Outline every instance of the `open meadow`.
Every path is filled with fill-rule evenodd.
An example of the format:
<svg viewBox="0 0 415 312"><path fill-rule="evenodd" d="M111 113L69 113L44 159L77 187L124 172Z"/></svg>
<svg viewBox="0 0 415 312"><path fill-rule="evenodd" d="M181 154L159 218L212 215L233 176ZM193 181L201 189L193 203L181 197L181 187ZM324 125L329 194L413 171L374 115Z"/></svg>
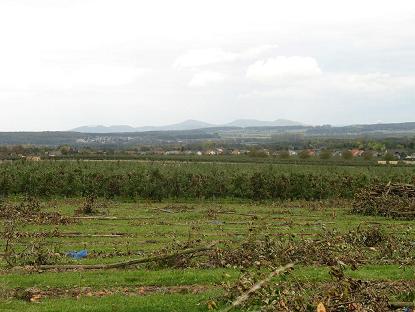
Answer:
<svg viewBox="0 0 415 312"><path fill-rule="evenodd" d="M415 182L415 169L410 167L343 166L240 164L163 163L42 161L37 163L19 162L0 164L1 220L0 311L230 311L316 311L317 304L322 303L328 311L398 311L413 306L415 297L415 226L411 211L397 212L399 204L394 205L390 213L370 213L372 205L366 204L364 213L356 207L356 194L369 186L387 185L389 191L382 193L381 201L390 200L394 191L390 185L407 185ZM266 280L259 289L232 306L246 292L257 283Z"/></svg>

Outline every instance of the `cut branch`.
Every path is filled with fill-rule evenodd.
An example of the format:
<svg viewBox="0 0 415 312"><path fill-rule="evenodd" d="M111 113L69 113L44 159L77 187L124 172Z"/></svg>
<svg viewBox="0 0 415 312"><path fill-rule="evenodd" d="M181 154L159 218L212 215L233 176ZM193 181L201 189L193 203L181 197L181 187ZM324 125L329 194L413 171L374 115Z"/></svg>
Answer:
<svg viewBox="0 0 415 312"><path fill-rule="evenodd" d="M249 299L250 296L261 288L266 284L270 282L272 278L280 274L285 272L290 269L294 266L294 263L291 263L284 266L282 266L278 268L272 272L264 279L260 281L251 287L249 290L245 292L241 295L229 306L222 310L220 311L223 312L227 312L239 306L244 302Z"/></svg>

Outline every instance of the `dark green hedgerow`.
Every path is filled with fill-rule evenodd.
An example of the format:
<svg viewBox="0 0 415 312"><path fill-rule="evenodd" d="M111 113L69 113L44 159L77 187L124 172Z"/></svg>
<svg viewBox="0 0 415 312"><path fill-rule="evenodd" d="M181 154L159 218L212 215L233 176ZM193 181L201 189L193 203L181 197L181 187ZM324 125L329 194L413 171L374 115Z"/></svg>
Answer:
<svg viewBox="0 0 415 312"><path fill-rule="evenodd" d="M170 198L221 198L228 197L257 200L278 199L301 199L352 198L355 192L362 187L370 184L389 181L404 182L413 182L415 178L415 171L382 171L378 168L375 170L368 168L364 170L353 168L347 169L332 167L321 168L285 167L261 165L236 165L161 163L116 162L96 162L46 161L37 163L23 162L16 162L0 165L0 197L15 194L27 194L35 196L84 196L90 194L107 197L121 196L133 198L137 197L155 200Z"/></svg>

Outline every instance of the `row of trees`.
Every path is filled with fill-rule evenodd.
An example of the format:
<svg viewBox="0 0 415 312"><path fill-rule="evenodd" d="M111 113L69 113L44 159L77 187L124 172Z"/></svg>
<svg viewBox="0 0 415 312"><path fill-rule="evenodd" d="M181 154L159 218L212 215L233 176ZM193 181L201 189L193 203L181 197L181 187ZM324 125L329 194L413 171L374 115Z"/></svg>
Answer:
<svg viewBox="0 0 415 312"><path fill-rule="evenodd" d="M356 157L351 150L347 150L336 152L326 149L322 150L317 153L312 150L305 149L300 151L294 155L288 150L283 150L278 152L276 156L282 159L289 159L295 157L302 159L318 158L323 160L327 160L335 157L344 159L345 160L350 160ZM358 156L367 161L374 159L377 153L373 151L365 151ZM250 155L254 157L265 157L269 155L264 151L258 150L253 151L255 152L250 152ZM390 160L396 159L394 155L390 153L385 153L381 159Z"/></svg>
<svg viewBox="0 0 415 312"><path fill-rule="evenodd" d="M396 170L388 170L383 167L364 168L331 166L329 171L327 166L300 166L280 165L276 166L259 164L225 166L212 163L183 164L175 163L98 162L60 162L47 161L43 162L21 162L0 164L0 196L27 194L35 196L84 196L89 194L108 197L119 196L129 198L140 198L158 200L169 198L237 198L258 200L267 199L302 199L349 198L361 187L380 182L386 183L390 181L406 183L413 183L415 179L413 170L403 167Z"/></svg>
<svg viewBox="0 0 415 312"><path fill-rule="evenodd" d="M159 143L109 146L105 145L91 145L87 144L51 146L29 145L0 145L0 158L17 158L23 156L72 155L78 156L89 155L107 155L111 156L124 155L159 154L168 151L176 151L180 153L204 151L219 149L223 150L223 154L231 154L236 150L240 150L242 155L248 152L252 156L264 157L270 155L277 155L284 159L294 156L287 151L292 150L296 152L298 158L304 159L316 156L310 150L320 151L316 155L322 159L328 159L332 157L341 157L345 159L353 159L353 154L349 151L353 149L365 150L361 157L367 160L372 159L375 154L387 159L393 159L394 155L385 152L391 150L401 150L411 154L415 152L415 137L387 138L370 139L364 138L321 138L317 137L309 138L297 138L289 137L286 142L270 139L246 139L242 138L225 140L224 139L196 140L189 142Z"/></svg>

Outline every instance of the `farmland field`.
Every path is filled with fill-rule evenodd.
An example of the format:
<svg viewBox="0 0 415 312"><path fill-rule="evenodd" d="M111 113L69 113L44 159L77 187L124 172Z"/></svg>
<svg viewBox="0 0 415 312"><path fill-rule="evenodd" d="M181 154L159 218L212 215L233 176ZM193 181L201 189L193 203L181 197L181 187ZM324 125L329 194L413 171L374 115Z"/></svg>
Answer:
<svg viewBox="0 0 415 312"><path fill-rule="evenodd" d="M415 301L415 228L413 220L395 219L379 216L356 215L351 213L352 199L355 192L365 185L391 181L414 183L415 169L404 167L300 166L257 164L209 164L185 163L55 162L0 164L1 194L6 197L1 204L2 231L0 273L0 311L203 311L224 309L244 291L278 267L292 262L293 269L274 277L268 285L235 310L244 311L261 307L266 311L315 311L319 302L324 303L329 311L392 311L403 303ZM147 262L108 267L104 264L118 264L135 259L151 259ZM88 255L79 259L68 256L68 252L86 250Z"/></svg>

